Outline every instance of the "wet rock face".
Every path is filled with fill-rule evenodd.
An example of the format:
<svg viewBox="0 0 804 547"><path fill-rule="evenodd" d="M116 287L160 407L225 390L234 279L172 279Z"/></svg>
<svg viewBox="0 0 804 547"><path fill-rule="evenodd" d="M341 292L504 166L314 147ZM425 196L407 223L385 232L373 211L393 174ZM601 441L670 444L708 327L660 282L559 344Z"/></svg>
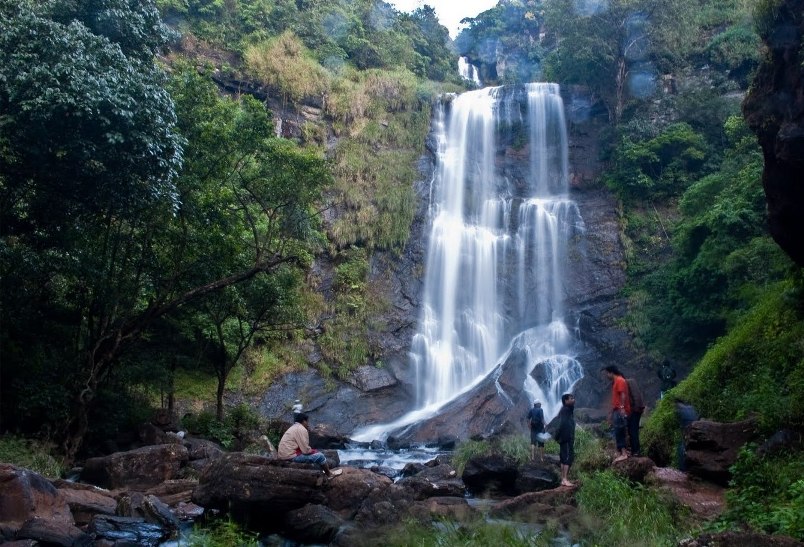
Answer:
<svg viewBox="0 0 804 547"><path fill-rule="evenodd" d="M786 0L780 4L774 26L763 36L768 52L756 75L749 94L743 104L743 112L750 127L756 133L763 152L765 163L762 181L768 205L769 226L772 237L797 264L804 266L804 216L800 213L804 204L804 95L804 51L801 46L804 33L804 0Z"/></svg>

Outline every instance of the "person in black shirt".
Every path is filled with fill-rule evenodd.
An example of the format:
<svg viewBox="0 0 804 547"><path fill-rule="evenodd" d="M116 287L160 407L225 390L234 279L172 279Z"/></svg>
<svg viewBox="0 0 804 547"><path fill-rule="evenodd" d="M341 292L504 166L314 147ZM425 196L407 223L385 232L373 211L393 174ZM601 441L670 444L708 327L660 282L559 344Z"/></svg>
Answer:
<svg viewBox="0 0 804 547"><path fill-rule="evenodd" d="M568 479L568 472L574 460L574 446L575 430L574 409L575 399L572 394L567 393L562 396L562 407L559 412L559 423L556 435L556 439L559 443L560 448L561 482L561 486L575 486Z"/></svg>
<svg viewBox="0 0 804 547"><path fill-rule="evenodd" d="M544 443L538 436L544 433L545 425L544 412L539 401L535 401L533 406L528 412L527 417L530 427L531 459L532 461L536 459L536 452L538 447L539 461L543 461L544 457Z"/></svg>

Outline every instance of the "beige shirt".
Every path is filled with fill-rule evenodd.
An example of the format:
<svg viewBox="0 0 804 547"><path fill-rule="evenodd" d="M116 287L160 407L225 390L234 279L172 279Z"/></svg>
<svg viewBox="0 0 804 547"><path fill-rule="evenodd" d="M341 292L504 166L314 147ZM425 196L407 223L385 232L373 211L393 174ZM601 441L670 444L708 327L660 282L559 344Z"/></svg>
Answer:
<svg viewBox="0 0 804 547"><path fill-rule="evenodd" d="M309 435L307 430L302 424L297 422L292 425L283 435L278 446L278 459L293 459L297 454L296 449L300 449L302 454L306 454L310 452L309 439Z"/></svg>

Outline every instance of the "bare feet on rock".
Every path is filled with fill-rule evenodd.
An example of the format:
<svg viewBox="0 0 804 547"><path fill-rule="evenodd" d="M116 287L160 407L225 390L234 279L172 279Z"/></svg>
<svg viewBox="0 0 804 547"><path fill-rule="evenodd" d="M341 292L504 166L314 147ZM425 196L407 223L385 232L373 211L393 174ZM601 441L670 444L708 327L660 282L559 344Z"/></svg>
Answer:
<svg viewBox="0 0 804 547"><path fill-rule="evenodd" d="M621 456L617 456L613 461L613 463L616 463L628 459L628 456L626 455L619 455Z"/></svg>

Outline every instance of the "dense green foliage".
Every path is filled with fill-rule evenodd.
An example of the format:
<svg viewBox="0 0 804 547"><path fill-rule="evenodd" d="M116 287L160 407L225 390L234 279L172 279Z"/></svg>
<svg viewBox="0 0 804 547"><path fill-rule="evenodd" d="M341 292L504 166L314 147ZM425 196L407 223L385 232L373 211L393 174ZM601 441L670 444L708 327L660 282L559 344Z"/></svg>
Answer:
<svg viewBox="0 0 804 547"><path fill-rule="evenodd" d="M793 265L770 238L765 227L765 202L759 179L762 167L761 153L741 118L731 117L725 121L723 141L728 145L718 153L723 157L719 165L711 165L708 174L679 164L684 154L674 154L676 186L669 186L681 192L675 219L665 218L661 233L672 243L673 257L665 268L656 271L654 259L633 252L630 267L636 296L643 294L652 296L635 308L645 315L640 321L645 326L636 330L641 341L658 352L698 356L710 341L724 333L727 326L755 301L765 285L783 278ZM627 186L629 177L622 175L623 163L614 163L616 170L610 171L610 183L621 191L632 204L647 198L661 202L667 196L661 191L647 193ZM633 211L628 219L628 233L640 248L654 245L648 238L659 227L640 225L640 214ZM630 147L644 150L657 141L652 139ZM617 157L627 154L628 147L619 147L615 153Z"/></svg>
<svg viewBox="0 0 804 547"><path fill-rule="evenodd" d="M293 0L242 0L238 2L225 2L217 0L158 0L169 21L222 49L246 50L249 46L273 39L287 32L297 36L319 64L334 72L346 65L362 70L373 68L394 69L405 68L421 77L442 81L457 80L454 68L458 57L453 53L446 28L439 24L433 9L426 5L408 14L398 12L387 3L377 0L338 0L297 2Z"/></svg>
<svg viewBox="0 0 804 547"><path fill-rule="evenodd" d="M63 471L62 466L55 460L51 454L53 447L40 442L3 434L0 438L0 462L11 464L31 470L44 476L53 479L61 478Z"/></svg>
<svg viewBox="0 0 804 547"><path fill-rule="evenodd" d="M609 470L582 477L581 486L576 495L579 510L588 530L580 531L581 539L586 539L592 544L601 547L627 545L660 546L675 546L685 534L683 518L679 507L657 490L640 484L633 484Z"/></svg>
<svg viewBox="0 0 804 547"><path fill-rule="evenodd" d="M210 81L189 69L179 69L168 91L163 73L132 44L124 43L131 56L121 55L122 48L80 21L78 12L68 26L49 18L47 2L34 8L23 3L18 9L5 6L3 41L37 27L36 39L5 42L0 92L5 120L2 126L3 282L2 336L4 351L3 414L16 416L8 425L29 430L39 424L66 441L67 454L74 455L87 432L90 410L104 399L103 388L123 386L137 400L137 360L127 353L135 340L160 334L151 330L174 314L184 338L216 346L219 386L253 336L267 327L302 323L294 300L301 277L292 270L308 263L317 238L311 207L332 174L319 152L302 150L293 142L273 138L266 107L252 99L231 100L219 97ZM152 36L151 19L132 17L129 23L140 21L142 36ZM52 90L52 100L27 96L27 88ZM159 360L140 378L159 378ZM52 79L62 66L76 77ZM28 141L41 134L41 148ZM113 34L125 41L131 32ZM11 411L25 407L26 415ZM50 39L64 40L58 47Z"/></svg>
<svg viewBox="0 0 804 547"><path fill-rule="evenodd" d="M745 524L752 528L774 534L783 534L802 540L804 536L804 468L804 461L800 458L792 458L787 454L758 454L756 445L749 445L743 449L737 462L733 467L733 488L726 493L728 509L715 525L719 528L735 528Z"/></svg>
<svg viewBox="0 0 804 547"><path fill-rule="evenodd" d="M752 417L757 420L761 440L780 430L800 431L804 424L804 302L800 279L796 282L784 282L770 288L755 307L706 353L689 376L671 391L671 395L690 401L704 418L721 421L730 421ZM803 537L800 516L804 510L804 499L801 495L801 477L804 470L800 451L760 452L753 446L746 449L735 467L731 490L728 496L728 511L721 521L724 527L747 523L761 530ZM673 454L680 435L671 397L665 397L659 404L644 428L643 438L649 453L659 462L668 461Z"/></svg>
<svg viewBox="0 0 804 547"><path fill-rule="evenodd" d="M263 544L259 543L258 534L245 530L237 523L230 519L217 519L204 524L198 524L194 526L188 537L180 542L190 547L227 547L231 546L246 547L258 547Z"/></svg>
<svg viewBox="0 0 804 547"><path fill-rule="evenodd" d="M468 56L475 64L479 62L494 68L494 73L484 74L486 81L504 83L520 83L540 80L545 49L540 42L540 34L543 29L543 4L540 0L505 1L473 18L468 18L463 21L468 25L456 39L456 46L461 56ZM497 71L497 61L500 54L505 56L505 69Z"/></svg>

